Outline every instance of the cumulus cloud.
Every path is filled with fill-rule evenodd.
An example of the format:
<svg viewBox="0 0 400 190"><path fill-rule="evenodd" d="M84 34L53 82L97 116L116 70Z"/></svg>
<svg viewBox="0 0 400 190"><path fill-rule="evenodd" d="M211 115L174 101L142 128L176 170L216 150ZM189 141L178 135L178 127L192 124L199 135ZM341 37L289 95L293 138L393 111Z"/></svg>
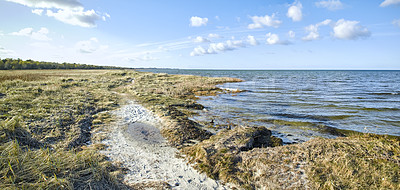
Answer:
<svg viewBox="0 0 400 190"><path fill-rule="evenodd" d="M255 38L254 36L250 35L248 35L247 40L247 42L251 45L255 46L259 44L259 43Z"/></svg>
<svg viewBox="0 0 400 190"><path fill-rule="evenodd" d="M329 19L327 19L323 21L314 25L310 25L306 27L305 28L306 32L309 34L301 39L305 41L310 41L319 39L320 38L319 29L320 26L324 26L328 25L333 21Z"/></svg>
<svg viewBox="0 0 400 190"><path fill-rule="evenodd" d="M325 8L329 10L333 11L341 9L343 9L343 3L339 0L328 0L324 1L320 1L315 3L316 6L320 8Z"/></svg>
<svg viewBox="0 0 400 190"><path fill-rule="evenodd" d="M96 21L101 19L102 17L93 10L84 11L83 9L78 10L74 10L66 9L64 10L59 10L56 12L51 11L53 10L47 10L46 15L50 17L53 17L58 20L65 23L72 25L84 27L95 27L96 25Z"/></svg>
<svg viewBox="0 0 400 190"><path fill-rule="evenodd" d="M190 54L190 56L198 56L202 55L207 54L207 52L203 47L199 46L195 48L194 49Z"/></svg>
<svg viewBox="0 0 400 190"><path fill-rule="evenodd" d="M398 20L394 20L392 23L396 26L400 27L400 19L396 19Z"/></svg>
<svg viewBox="0 0 400 190"><path fill-rule="evenodd" d="M199 56L209 54L217 54L222 52L231 51L236 49L240 47L244 47L247 45L241 40L235 40L237 41L231 40L229 40L225 42L216 43L212 43L207 47L209 48L204 48L200 46L196 47L190 54L190 56Z"/></svg>
<svg viewBox="0 0 400 190"><path fill-rule="evenodd" d="M294 31L290 30L288 33L288 36L291 38L295 38L296 35Z"/></svg>
<svg viewBox="0 0 400 190"><path fill-rule="evenodd" d="M253 23L248 25L249 30L250 29L254 29L263 28L264 26L273 27L277 28L283 22L275 19L275 14L270 15L272 16L267 15L263 16L252 16L251 18L253 22Z"/></svg>
<svg viewBox="0 0 400 190"><path fill-rule="evenodd" d="M289 8L287 13L287 17L288 17L292 19L292 21L297 22L302 20L302 4L299 2L294 2Z"/></svg>
<svg viewBox="0 0 400 190"><path fill-rule="evenodd" d="M46 8L46 16L52 17L62 22L73 25L77 26L86 27L96 27L96 21L101 20L105 20L111 16L106 13L102 14L93 10L85 10L82 4L77 0L7 0L7 1L16 3L24 5L33 8L32 13L39 15L41 16Z"/></svg>
<svg viewBox="0 0 400 190"><path fill-rule="evenodd" d="M12 32L11 35L18 36L24 36L29 37L34 40L45 41L49 41L52 39L46 36L49 32L50 31L46 28L42 27L39 31L35 32L33 28L26 28L19 30L21 31L16 32Z"/></svg>
<svg viewBox="0 0 400 190"><path fill-rule="evenodd" d="M369 37L370 35L370 33L368 29L364 27L359 24L359 21L350 21L342 19L341 19L337 21L333 29L333 35L335 38L342 39L351 40L355 40L362 37Z"/></svg>
<svg viewBox="0 0 400 190"><path fill-rule="evenodd" d="M206 38L199 36L197 37L193 40L195 43L201 43L210 42L210 40Z"/></svg>
<svg viewBox="0 0 400 190"><path fill-rule="evenodd" d="M208 18L203 18L195 16L194 16L190 18L190 26L195 27L206 26L208 22Z"/></svg>
<svg viewBox="0 0 400 190"><path fill-rule="evenodd" d="M272 45L289 45L290 43L291 42L285 41L280 40L279 36L276 34L274 34L270 32L271 33L266 34L267 39L266 42L267 44Z"/></svg>
<svg viewBox="0 0 400 190"><path fill-rule="evenodd" d="M78 52L83 53L88 53L86 54L97 52L95 51L106 49L108 48L108 46L102 45L100 44L98 39L94 37L93 37L88 40L84 41L80 41L76 43L76 48Z"/></svg>
<svg viewBox="0 0 400 190"><path fill-rule="evenodd" d="M400 4L400 0L383 0L385 1L381 3L380 6L381 7L385 7L391 5L396 5Z"/></svg>

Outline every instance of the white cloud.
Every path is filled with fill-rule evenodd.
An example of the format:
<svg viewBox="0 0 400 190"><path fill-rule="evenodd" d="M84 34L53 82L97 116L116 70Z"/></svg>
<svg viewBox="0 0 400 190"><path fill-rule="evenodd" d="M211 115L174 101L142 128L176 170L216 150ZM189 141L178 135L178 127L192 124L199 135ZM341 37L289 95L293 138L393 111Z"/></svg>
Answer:
<svg viewBox="0 0 400 190"><path fill-rule="evenodd" d="M297 22L302 20L302 4L299 2L294 2L289 8L287 13L287 17L288 17L292 19L292 21Z"/></svg>
<svg viewBox="0 0 400 190"><path fill-rule="evenodd" d="M274 34L270 32L271 33L266 34L267 39L266 42L267 44L272 45L278 45L276 44L284 45L288 45L291 43L287 41L281 41L278 35L276 34Z"/></svg>
<svg viewBox="0 0 400 190"><path fill-rule="evenodd" d="M190 18L190 26L195 27L206 26L208 22L208 18L203 18L195 16L194 16Z"/></svg>
<svg viewBox="0 0 400 190"><path fill-rule="evenodd" d="M320 38L319 29L320 26L324 26L329 25L332 21L329 19L327 19L323 21L314 25L310 25L306 27L305 28L305 29L308 33L309 34L301 39L305 41L310 41L319 39Z"/></svg>
<svg viewBox="0 0 400 190"><path fill-rule="evenodd" d="M199 36L197 37L193 40L195 43L201 43L210 42L210 40L206 38Z"/></svg>
<svg viewBox="0 0 400 190"><path fill-rule="evenodd" d="M33 28L24 28L17 32L12 32L11 35L20 36L30 36L32 34L33 30Z"/></svg>
<svg viewBox="0 0 400 190"><path fill-rule="evenodd" d="M267 15L263 16L252 16L251 18L253 22L253 23L248 25L248 28L251 29L263 28L264 26L273 27L277 28L282 22L283 21L275 20L275 14L270 15L272 16Z"/></svg>
<svg viewBox="0 0 400 190"><path fill-rule="evenodd" d="M24 36L29 37L34 40L45 41L49 41L52 39L48 37L47 34L49 34L49 30L46 28L42 27L39 31L36 32L35 33L33 28L26 28L19 30L21 31L11 33L11 35L18 36Z"/></svg>
<svg viewBox="0 0 400 190"><path fill-rule="evenodd" d="M190 54L190 56L198 56L202 55L207 54L207 52L203 47L199 46L195 48L194 49Z"/></svg>
<svg viewBox="0 0 400 190"><path fill-rule="evenodd" d="M396 26L400 27L400 19L396 19L398 20L394 20L392 23Z"/></svg>
<svg viewBox="0 0 400 190"><path fill-rule="evenodd" d="M322 8L327 8L329 10L334 11L336 10L343 9L343 5L341 1L339 0L326 0L324 1L320 1L315 3L316 6Z"/></svg>
<svg viewBox="0 0 400 190"><path fill-rule="evenodd" d="M207 54L217 54L222 52L231 51L236 49L240 47L245 47L246 45L243 41L239 40L234 41L230 40L229 40L225 42L215 43L211 43L206 50L205 48L204 48L200 46L196 47L190 54L190 56L199 56Z"/></svg>
<svg viewBox="0 0 400 190"><path fill-rule="evenodd" d="M296 35L294 31L290 30L288 33L288 36L291 38L295 38Z"/></svg>
<svg viewBox="0 0 400 190"><path fill-rule="evenodd" d="M220 35L213 33L211 33L207 36L210 38L221 38L221 36Z"/></svg>
<svg viewBox="0 0 400 190"><path fill-rule="evenodd" d="M46 16L53 17L58 20L65 23L77 26L86 27L96 27L96 21L101 20L106 20L106 18L110 18L110 15L106 13L104 14L99 13L93 10L85 10L82 4L77 0L6 0L8 1L24 5L33 8L32 13L42 15L46 8Z"/></svg>
<svg viewBox="0 0 400 190"><path fill-rule="evenodd" d="M274 45L274 44L278 44L279 42L279 36L276 34L269 33L266 35L267 39L267 44Z"/></svg>
<svg viewBox="0 0 400 190"><path fill-rule="evenodd" d="M102 45L100 44L98 39L94 37L93 37L88 40L84 41L81 41L77 42L75 46L77 51L81 53L93 53L99 50L103 50L108 48L108 46Z"/></svg>
<svg viewBox="0 0 400 190"><path fill-rule="evenodd" d="M381 7L385 7L391 5L395 5L400 4L400 0L383 0L385 1L381 3L380 6Z"/></svg>
<svg viewBox="0 0 400 190"><path fill-rule="evenodd" d="M73 10L66 9L64 10L59 10L56 12L51 11L53 10L47 10L46 16L53 17L58 20L65 23L78 26L85 27L95 27L96 25L96 21L101 19L101 16L94 11L95 10L90 10L84 11L83 9Z"/></svg>
<svg viewBox="0 0 400 190"><path fill-rule="evenodd" d="M333 36L339 39L355 40L361 37L369 37L370 35L370 33L367 28L364 27L359 24L359 21L349 21L342 19L341 19L337 21L333 29L334 33L333 32Z"/></svg>
<svg viewBox="0 0 400 190"><path fill-rule="evenodd" d="M44 10L42 9L33 9L32 12L33 13L38 15L41 16Z"/></svg>
<svg viewBox="0 0 400 190"><path fill-rule="evenodd" d="M250 35L248 35L247 40L249 44L255 46L259 44L259 43L255 38L254 36Z"/></svg>
<svg viewBox="0 0 400 190"><path fill-rule="evenodd" d="M102 20L105 21L108 19L106 18L111 18L111 16L107 13L106 13L102 16Z"/></svg>

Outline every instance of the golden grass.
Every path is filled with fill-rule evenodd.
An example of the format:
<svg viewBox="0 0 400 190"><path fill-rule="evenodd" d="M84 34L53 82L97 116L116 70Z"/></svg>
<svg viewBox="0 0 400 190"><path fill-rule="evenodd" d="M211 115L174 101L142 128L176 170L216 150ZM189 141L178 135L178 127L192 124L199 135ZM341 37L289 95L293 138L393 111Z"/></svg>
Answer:
<svg viewBox="0 0 400 190"><path fill-rule="evenodd" d="M109 120L109 116L101 111L111 110L117 107L119 99L112 89L129 83L136 72L132 71L82 70L31 70L27 71L0 71L0 151L1 155L0 162L0 189L113 189L128 188L120 182L118 176L119 170L113 166L95 150L101 145L93 145L93 148L84 146L87 142L93 142L91 131L94 127L98 127Z"/></svg>

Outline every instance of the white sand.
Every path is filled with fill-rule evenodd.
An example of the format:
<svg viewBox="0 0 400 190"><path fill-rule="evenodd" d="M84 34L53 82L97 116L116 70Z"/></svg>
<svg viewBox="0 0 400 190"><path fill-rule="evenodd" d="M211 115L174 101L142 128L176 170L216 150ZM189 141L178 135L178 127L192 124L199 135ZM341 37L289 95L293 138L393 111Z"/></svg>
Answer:
<svg viewBox="0 0 400 190"><path fill-rule="evenodd" d="M177 153L177 149L168 146L166 140L161 136L160 131L162 124L159 118L143 107L133 102L129 102L128 104L113 112L120 118L112 128L109 138L102 142L109 146L103 153L113 161L120 162L129 170L123 180L128 184L134 184L152 182L166 182L171 185L173 189L228 189L228 188L200 173L187 164L185 160L176 157Z"/></svg>

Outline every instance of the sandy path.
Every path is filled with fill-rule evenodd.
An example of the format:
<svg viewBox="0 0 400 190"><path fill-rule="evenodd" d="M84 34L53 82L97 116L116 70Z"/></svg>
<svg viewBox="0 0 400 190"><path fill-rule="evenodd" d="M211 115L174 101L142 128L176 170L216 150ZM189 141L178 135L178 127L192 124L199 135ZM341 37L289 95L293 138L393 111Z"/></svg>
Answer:
<svg viewBox="0 0 400 190"><path fill-rule="evenodd" d="M161 123L160 119L143 107L133 102L128 102L128 104L113 112L116 116L120 118L112 128L109 138L102 142L109 146L103 153L113 161L123 163L123 166L129 169L123 180L128 184L135 185L156 182L166 182L174 189L227 189L224 186L200 173L195 170L182 159L176 157L177 149L168 146L165 139L161 136L160 131Z"/></svg>

